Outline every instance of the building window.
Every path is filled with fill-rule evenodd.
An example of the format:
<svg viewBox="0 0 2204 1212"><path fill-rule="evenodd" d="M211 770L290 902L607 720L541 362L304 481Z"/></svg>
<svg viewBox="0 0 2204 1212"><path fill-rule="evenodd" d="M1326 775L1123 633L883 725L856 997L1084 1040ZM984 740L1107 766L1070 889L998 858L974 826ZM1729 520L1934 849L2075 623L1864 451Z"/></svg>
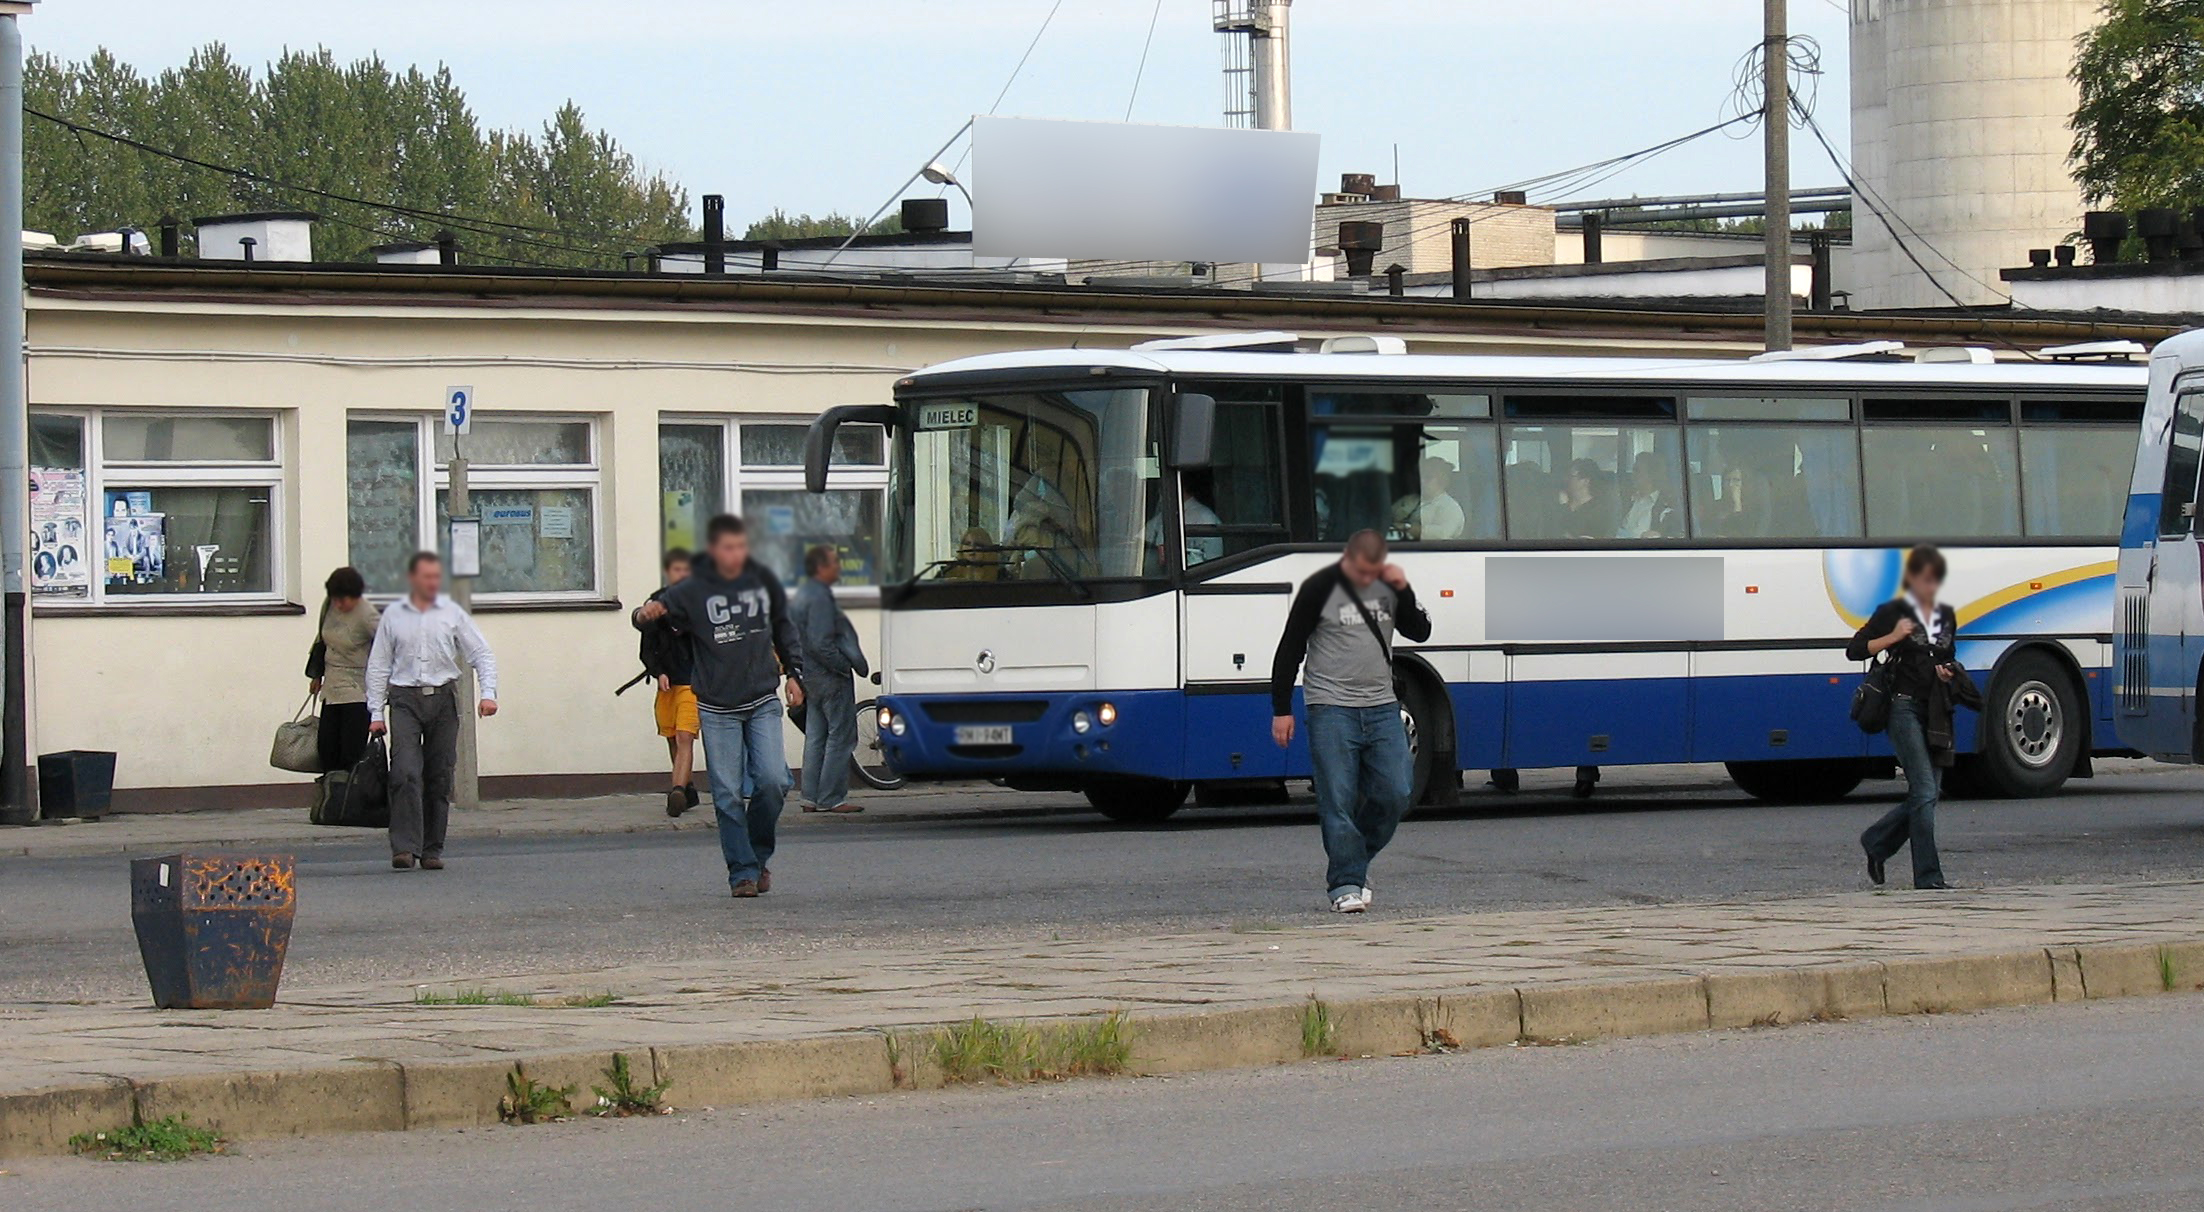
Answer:
<svg viewBox="0 0 2204 1212"><path fill-rule="evenodd" d="M275 416L110 410L33 411L29 426L32 590L41 600L102 605L269 601L279 599L282 581L274 536L279 534L282 479Z"/></svg>
<svg viewBox="0 0 2204 1212"><path fill-rule="evenodd" d="M598 596L601 476L595 423L586 417L477 416L470 433L459 439L469 464L470 512L481 520L481 573L473 585L479 603L550 598L589 599ZM430 545L448 557L449 470L454 444L434 415L354 416L348 422L349 545L351 562L365 575L371 594L402 594L410 554Z"/></svg>
<svg viewBox="0 0 2204 1212"><path fill-rule="evenodd" d="M842 587L871 588L879 584L879 539L887 480L886 432L877 425L845 425L838 429L826 493L813 495L804 489L802 466L807 420L682 419L661 424L659 450L663 545L695 549L702 544L709 517L732 510L745 518L753 556L789 584L801 578L804 549L817 544L834 545L842 559Z"/></svg>

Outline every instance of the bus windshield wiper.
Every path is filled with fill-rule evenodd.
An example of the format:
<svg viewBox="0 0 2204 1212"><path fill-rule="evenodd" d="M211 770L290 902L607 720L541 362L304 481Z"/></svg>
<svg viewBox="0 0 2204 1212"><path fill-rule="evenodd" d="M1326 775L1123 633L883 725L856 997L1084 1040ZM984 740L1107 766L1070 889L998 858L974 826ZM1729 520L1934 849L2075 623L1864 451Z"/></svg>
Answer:
<svg viewBox="0 0 2204 1212"><path fill-rule="evenodd" d="M1091 588L1074 573L1051 548L1032 545L1011 545L989 544L965 547L964 551L992 554L1013 554L1023 552L1031 552L1038 556L1056 577L1079 595L1082 600L1093 600L1094 594Z"/></svg>

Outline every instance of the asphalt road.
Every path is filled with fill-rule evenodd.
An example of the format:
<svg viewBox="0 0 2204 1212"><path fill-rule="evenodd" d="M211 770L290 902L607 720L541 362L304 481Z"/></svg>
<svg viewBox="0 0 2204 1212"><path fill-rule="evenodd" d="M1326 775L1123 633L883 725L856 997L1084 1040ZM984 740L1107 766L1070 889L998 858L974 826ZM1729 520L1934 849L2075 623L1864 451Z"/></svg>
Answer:
<svg viewBox="0 0 2204 1212"><path fill-rule="evenodd" d="M1820 1210L2178 1209L2204 1207L2204 1017L2188 997L1327 1064L1170 1079L1097 1080L1052 1087L914 1094L632 1120L250 1144L239 1155L161 1167L74 1160L29 1160L0 1182L0 1205L61 1212L131 1206L156 1189L164 1206L267 1212L663 1209L876 1212L979 1210L1282 1212L1409 1208L1741 1212Z"/></svg>
<svg viewBox="0 0 2204 1212"><path fill-rule="evenodd" d="M773 894L753 902L729 900L715 838L709 831L484 841L453 850L445 872L392 873L380 834L356 833L298 849L301 896L287 985L584 970L623 963L773 955L861 944L936 944L1075 933L1088 937L1300 921L1323 911L1322 858L1311 805L1185 812L1160 828L1130 829L1056 807L1005 815L997 796L918 814L881 811L853 818L787 815ZM1568 772L1527 772L1524 796L1477 793L1466 808L1411 818L1373 872L1387 914L1677 901L1833 892L1866 886L1856 835L1896 797L1896 783L1873 783L1838 805L1764 806L1693 771L1615 772L1588 804L1563 798ZM2204 771L2133 763L2050 800L1946 803L1939 818L1946 870L1958 884L1988 885L2204 876ZM140 996L145 990L128 917L127 860L110 857L0 859L0 1002ZM638 799L638 815L661 811L651 798Z"/></svg>

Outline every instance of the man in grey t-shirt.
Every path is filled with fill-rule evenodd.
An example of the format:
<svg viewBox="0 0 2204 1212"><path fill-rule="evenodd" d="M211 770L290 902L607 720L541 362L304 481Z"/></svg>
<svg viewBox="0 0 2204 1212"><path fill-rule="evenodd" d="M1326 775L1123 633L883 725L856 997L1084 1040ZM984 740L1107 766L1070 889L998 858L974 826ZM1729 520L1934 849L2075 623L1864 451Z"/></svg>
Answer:
<svg viewBox="0 0 2204 1212"><path fill-rule="evenodd" d="M1289 747L1295 732L1292 698L1296 674L1302 675L1322 836L1328 859L1327 886L1335 912L1358 913L1369 908L1368 866L1391 838L1409 803L1412 786L1411 760L1394 685L1390 651L1395 631L1421 643L1433 630L1401 567L1389 563L1385 538L1369 529L1350 537L1341 560L1305 580L1297 592L1274 660L1271 683L1274 740Z"/></svg>

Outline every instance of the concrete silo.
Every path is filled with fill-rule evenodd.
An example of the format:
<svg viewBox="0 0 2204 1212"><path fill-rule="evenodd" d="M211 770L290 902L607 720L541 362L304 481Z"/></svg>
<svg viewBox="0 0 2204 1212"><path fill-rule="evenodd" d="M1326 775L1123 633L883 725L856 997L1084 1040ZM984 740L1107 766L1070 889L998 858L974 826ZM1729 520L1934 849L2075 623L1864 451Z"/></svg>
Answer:
<svg viewBox="0 0 2204 1212"><path fill-rule="evenodd" d="M2099 0L1851 0L1852 157L1856 179L1879 195L1916 254L1949 293L1972 305L2005 302L1997 270L2024 263L2027 249L2055 244L2079 228L2084 205L2067 161L2076 91L2068 76L2079 36L2096 23ZM1949 298L1914 266L1866 204L1854 200L1854 244L1845 286L1855 309L1951 306Z"/></svg>

